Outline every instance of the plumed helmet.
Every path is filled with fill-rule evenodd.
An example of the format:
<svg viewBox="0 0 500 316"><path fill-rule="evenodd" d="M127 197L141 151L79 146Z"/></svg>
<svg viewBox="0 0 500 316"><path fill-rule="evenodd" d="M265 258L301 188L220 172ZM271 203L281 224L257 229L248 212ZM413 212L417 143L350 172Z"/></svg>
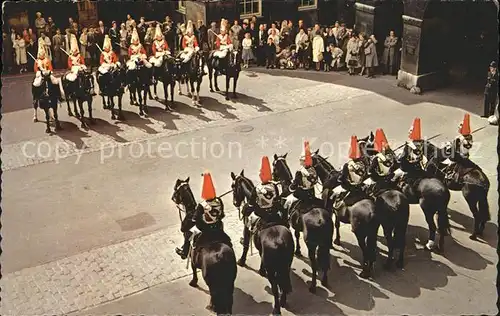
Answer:
<svg viewBox="0 0 500 316"><path fill-rule="evenodd" d="M45 57L46 55L45 47L43 39L40 39L38 42L38 48L37 57L40 58Z"/></svg>
<svg viewBox="0 0 500 316"><path fill-rule="evenodd" d="M109 36L110 35L105 35L104 41L103 44L103 50L110 50L112 49L112 45L111 40Z"/></svg>
<svg viewBox="0 0 500 316"><path fill-rule="evenodd" d="M193 28L193 22L190 20L189 20L186 27L186 34L193 34L194 29Z"/></svg>
<svg viewBox="0 0 500 316"><path fill-rule="evenodd" d="M139 43L139 36L136 28L134 28L132 33L131 40L131 44L134 44Z"/></svg>
<svg viewBox="0 0 500 316"><path fill-rule="evenodd" d="M72 34L70 42L71 52L72 53L74 54L79 53L78 41L77 40L76 36L73 34Z"/></svg>
<svg viewBox="0 0 500 316"><path fill-rule="evenodd" d="M161 39L163 38L163 34L161 30L161 28L159 24L157 24L156 27L155 34L155 38L157 39Z"/></svg>

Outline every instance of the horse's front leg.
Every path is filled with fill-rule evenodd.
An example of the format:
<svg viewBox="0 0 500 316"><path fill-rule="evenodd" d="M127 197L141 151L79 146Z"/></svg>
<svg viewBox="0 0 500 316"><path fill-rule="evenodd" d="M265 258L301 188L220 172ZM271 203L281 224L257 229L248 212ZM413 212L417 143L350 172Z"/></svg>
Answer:
<svg viewBox="0 0 500 316"><path fill-rule="evenodd" d="M116 116L114 110L114 101L112 96L108 96L108 102L109 106L108 108L110 109L111 113L111 119L114 120L116 119Z"/></svg>
<svg viewBox="0 0 500 316"><path fill-rule="evenodd" d="M68 116L74 116L74 115L71 109L70 102L70 98L68 98L70 97L66 98L67 108Z"/></svg>
<svg viewBox="0 0 500 316"><path fill-rule="evenodd" d="M201 86L201 80L199 80L197 81L196 94L196 100L199 107L200 105L200 99L199 94Z"/></svg>
<svg viewBox="0 0 500 316"><path fill-rule="evenodd" d="M49 133L51 133L52 132L50 128L50 107L46 107L48 108L44 108L45 115L46 121L46 131L44 132Z"/></svg>
<svg viewBox="0 0 500 316"><path fill-rule="evenodd" d="M233 79L233 98L237 99L236 88L239 75L238 72Z"/></svg>
<svg viewBox="0 0 500 316"><path fill-rule="evenodd" d="M294 234L296 241L296 245L295 256L299 257L303 256L301 255L300 240L300 230L295 227L294 228Z"/></svg>
<svg viewBox="0 0 500 316"><path fill-rule="evenodd" d="M95 121L93 117L92 108L93 99L91 95L87 97L87 101L89 116L89 121L91 125L95 124Z"/></svg>
<svg viewBox="0 0 500 316"><path fill-rule="evenodd" d="M170 85L170 91L171 105L170 109L173 109L174 103L174 93L175 85L175 81L173 81Z"/></svg>
<svg viewBox="0 0 500 316"><path fill-rule="evenodd" d="M179 80L178 83L178 94L181 95L182 95L182 80Z"/></svg>
<svg viewBox="0 0 500 316"><path fill-rule="evenodd" d="M198 287L198 281L197 272L197 268L196 268L194 263L192 259L191 261L192 275L192 279L189 283L190 286L193 287Z"/></svg>
<svg viewBox="0 0 500 316"><path fill-rule="evenodd" d="M434 211L431 207L431 209L423 209L426 221L428 225L429 229L429 239L425 247L426 250L430 251L434 250L435 246L435 240L437 227L435 222L434 219Z"/></svg>
<svg viewBox="0 0 500 316"><path fill-rule="evenodd" d="M58 118L58 103L56 99L52 104L52 107L55 124L55 131L62 130L62 128L60 124L60 122Z"/></svg>
<svg viewBox="0 0 500 316"><path fill-rule="evenodd" d="M215 70L214 75L214 79L215 89L216 91L220 91L219 87L218 86L218 78L219 74L218 70Z"/></svg>
<svg viewBox="0 0 500 316"><path fill-rule="evenodd" d="M214 92L214 91L213 87L212 82L214 71L211 67L208 67L209 73L209 90L210 92Z"/></svg>
<svg viewBox="0 0 500 316"><path fill-rule="evenodd" d="M38 122L37 114L38 106L38 100L34 99L36 100L33 100L34 115L33 116L33 122Z"/></svg>
<svg viewBox="0 0 500 316"><path fill-rule="evenodd" d="M76 97L73 97L72 99L73 105L73 109L75 113L75 117L80 118L83 114L79 112L77 104L79 102Z"/></svg>
<svg viewBox="0 0 500 316"><path fill-rule="evenodd" d="M118 109L118 113L117 118L122 121L125 120L124 115L123 117L122 106L122 101L123 95L124 94L120 93L117 95ZM113 102L113 107L114 105L114 100Z"/></svg>
<svg viewBox="0 0 500 316"><path fill-rule="evenodd" d="M102 95L102 99L103 109L109 109L110 106L109 101L109 95L108 98L108 103L106 103L105 97L106 96Z"/></svg>
<svg viewBox="0 0 500 316"><path fill-rule="evenodd" d="M192 103L195 107L197 105L195 91L194 85L194 81L193 80L189 80L190 88L190 94L192 99Z"/></svg>
<svg viewBox="0 0 500 316"><path fill-rule="evenodd" d="M227 73L225 77L226 79L226 86L225 95L225 99L228 100L230 99L229 96L228 92L230 83L230 79L231 79L229 75Z"/></svg>
<svg viewBox="0 0 500 316"><path fill-rule="evenodd" d="M154 98L157 102L159 99L157 93L157 87L158 81L155 77L155 80L153 82ZM163 84L164 88L164 92L165 90L165 84ZM166 96L165 97L166 99Z"/></svg>
<svg viewBox="0 0 500 316"><path fill-rule="evenodd" d="M149 111L148 112L147 102L148 98L149 86L148 86L144 89L143 90L143 110L145 114L145 116L147 115Z"/></svg>
<svg viewBox="0 0 500 316"><path fill-rule="evenodd" d="M139 108L139 114L140 116L144 116L144 113L143 108L144 110L142 96L142 91L139 90L141 89L137 89L138 102Z"/></svg>
<svg viewBox="0 0 500 316"><path fill-rule="evenodd" d="M85 114L83 105L84 101L80 99L77 100L79 101L77 101L80 113L79 112L81 124L81 128L86 128L87 126L85 122Z"/></svg>
<svg viewBox="0 0 500 316"><path fill-rule="evenodd" d="M340 246L340 221L339 217L337 213L335 213L335 224L336 236L334 242L334 244Z"/></svg>

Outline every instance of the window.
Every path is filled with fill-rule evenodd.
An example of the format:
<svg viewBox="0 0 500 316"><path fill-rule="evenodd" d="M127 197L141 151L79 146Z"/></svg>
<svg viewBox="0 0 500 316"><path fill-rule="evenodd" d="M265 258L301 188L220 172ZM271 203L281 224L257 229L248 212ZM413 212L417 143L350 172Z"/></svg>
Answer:
<svg viewBox="0 0 500 316"><path fill-rule="evenodd" d="M260 16L262 15L262 0L240 0L240 18L244 19L245 18L249 18L253 16L253 15Z"/></svg>
<svg viewBox="0 0 500 316"><path fill-rule="evenodd" d="M185 2L187 1L183 0L179 0L178 3L178 8L177 10L182 13L185 14L186 12Z"/></svg>
<svg viewBox="0 0 500 316"><path fill-rule="evenodd" d="M299 8L298 6L299 11L304 10L318 9L317 8L317 0L300 0Z"/></svg>

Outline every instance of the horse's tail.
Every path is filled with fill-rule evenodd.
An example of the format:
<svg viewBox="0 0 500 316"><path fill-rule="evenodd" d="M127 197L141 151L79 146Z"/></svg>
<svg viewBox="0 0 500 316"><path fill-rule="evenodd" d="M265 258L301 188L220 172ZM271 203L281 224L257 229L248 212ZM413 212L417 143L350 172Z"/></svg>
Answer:
<svg viewBox="0 0 500 316"><path fill-rule="evenodd" d="M402 248L404 247L409 217L410 207L407 199L405 195L399 191L395 190L383 192L382 199L380 196L376 201L376 207L382 210L386 210L391 213L389 215L385 212L377 213L377 217L382 216L386 218L379 218L379 222L386 220L392 220L394 229L394 240L396 248Z"/></svg>
<svg viewBox="0 0 500 316"><path fill-rule="evenodd" d="M294 253L294 242L293 237L290 231L283 226L283 230L275 240L267 240L263 241L262 250L262 261L266 270L268 278L271 283L276 282L283 292L287 294L292 291L292 287L290 277L291 269Z"/></svg>
<svg viewBox="0 0 500 316"><path fill-rule="evenodd" d="M330 213L325 208L314 208L304 216L304 239L307 245L318 245L318 260L319 266L324 273L330 269L330 258L329 251L333 238L333 233L334 229L333 224L333 220Z"/></svg>
<svg viewBox="0 0 500 316"><path fill-rule="evenodd" d="M483 188L481 188L481 192L479 192L478 197L478 204L479 216L481 216L481 220L485 222L490 221L491 217L489 205L487 198L488 190Z"/></svg>
<svg viewBox="0 0 500 316"><path fill-rule="evenodd" d="M234 284L237 272L236 263L236 258L233 250L228 245L223 244L219 252L216 253L212 263L207 265L206 269L206 282L209 287L213 309L217 315L225 315L232 314Z"/></svg>

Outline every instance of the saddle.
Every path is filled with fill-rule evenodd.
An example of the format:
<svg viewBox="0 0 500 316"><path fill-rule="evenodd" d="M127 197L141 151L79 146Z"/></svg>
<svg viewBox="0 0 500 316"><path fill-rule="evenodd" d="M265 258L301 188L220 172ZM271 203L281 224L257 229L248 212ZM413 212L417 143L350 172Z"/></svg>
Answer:
<svg viewBox="0 0 500 316"><path fill-rule="evenodd" d="M215 229L211 229L203 231L197 234L193 234L191 246L193 251L208 247L214 244L218 243L222 243L226 244L232 248L233 248L232 242L230 238L223 230Z"/></svg>
<svg viewBox="0 0 500 316"><path fill-rule="evenodd" d="M482 170L481 168L469 159L463 159L457 162L452 161L452 164L446 164L440 163L440 169L444 177L444 183L448 186L450 190L460 190L464 184L463 177L470 172L474 170Z"/></svg>
<svg viewBox="0 0 500 316"><path fill-rule="evenodd" d="M362 200L367 199L372 199L366 192L363 187L358 188L360 189L342 191L336 195L334 191L331 196L332 200L332 207L336 213L343 213L343 209L344 210L349 207Z"/></svg>

